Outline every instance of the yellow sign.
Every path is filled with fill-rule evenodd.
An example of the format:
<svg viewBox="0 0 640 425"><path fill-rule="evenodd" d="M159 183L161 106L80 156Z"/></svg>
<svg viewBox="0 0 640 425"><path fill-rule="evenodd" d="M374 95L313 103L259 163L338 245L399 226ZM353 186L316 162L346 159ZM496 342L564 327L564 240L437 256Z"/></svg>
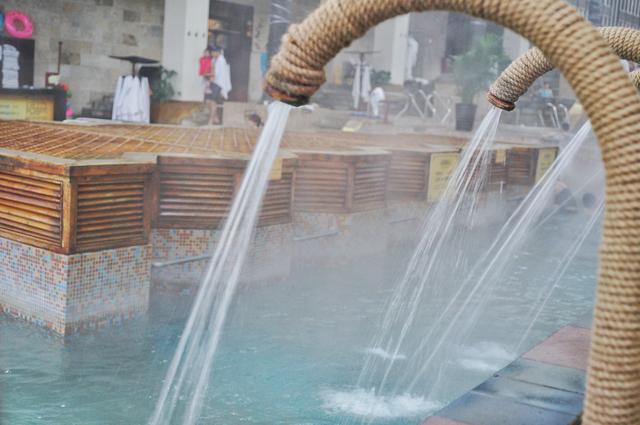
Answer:
<svg viewBox="0 0 640 425"><path fill-rule="evenodd" d="M428 194L427 199L430 202L438 201L443 195L446 189L448 182L452 175L459 161L459 153L436 153L431 154L429 174Z"/></svg>
<svg viewBox="0 0 640 425"><path fill-rule="evenodd" d="M16 96L17 95L0 95L0 119L11 120L53 120L54 116L54 106L53 99L46 97Z"/></svg>
<svg viewBox="0 0 640 425"><path fill-rule="evenodd" d="M279 180L282 178L283 160L282 158L276 158L270 173L269 180Z"/></svg>
<svg viewBox="0 0 640 425"><path fill-rule="evenodd" d="M536 169L535 180L536 184L544 175L547 171L552 165L555 160L557 151L556 148L543 148L538 150L538 157Z"/></svg>
<svg viewBox="0 0 640 425"><path fill-rule="evenodd" d="M506 162L506 150L504 149L500 149L495 151L495 163L498 164L505 164Z"/></svg>

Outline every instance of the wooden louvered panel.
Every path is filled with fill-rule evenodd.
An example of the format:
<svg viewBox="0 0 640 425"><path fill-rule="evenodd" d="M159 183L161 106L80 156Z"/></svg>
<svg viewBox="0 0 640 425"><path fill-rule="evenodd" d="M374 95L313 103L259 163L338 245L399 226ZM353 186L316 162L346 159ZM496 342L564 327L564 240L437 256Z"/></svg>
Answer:
<svg viewBox="0 0 640 425"><path fill-rule="evenodd" d="M79 179L77 186L76 250L87 251L113 248L123 246L141 245L148 242L145 226L145 195L146 181L144 175L121 176L107 176L89 179Z"/></svg>
<svg viewBox="0 0 640 425"><path fill-rule="evenodd" d="M61 181L51 180L42 177L30 176L0 170L0 234L5 237L22 241L36 246L58 251L61 245L62 231L62 209L63 187Z"/></svg>
<svg viewBox="0 0 640 425"><path fill-rule="evenodd" d="M294 207L296 211L319 212L344 212L347 205L347 192L349 176L348 164L336 161L301 161L296 173L294 197Z"/></svg>
<svg viewBox="0 0 640 425"><path fill-rule="evenodd" d="M487 191L490 184L490 178L496 152L488 150L477 150L472 156L468 164L468 168L465 172L467 176L471 173L471 176L467 190L471 192L476 191Z"/></svg>
<svg viewBox="0 0 640 425"><path fill-rule="evenodd" d="M386 207L386 194L388 170L389 163L386 161L377 161L373 162L360 162L356 164L355 169L353 196L353 208L358 211L371 209L382 208Z"/></svg>
<svg viewBox="0 0 640 425"><path fill-rule="evenodd" d="M229 169L201 166L186 167L177 165L161 165L159 172L158 203L158 212L157 223L159 227L170 228L180 227L185 228L216 228L227 215L233 198L236 182L240 172L235 169Z"/></svg>
<svg viewBox="0 0 640 425"><path fill-rule="evenodd" d="M508 175L507 170L507 153L504 151L494 151L491 160L491 165L489 169L487 189L489 191L501 191L506 188Z"/></svg>
<svg viewBox="0 0 640 425"><path fill-rule="evenodd" d="M409 152L397 151L393 153L389 168L389 174L388 191L390 196L396 199L413 199L420 200L425 199L427 190L427 182L429 158L428 154L423 154L416 152Z"/></svg>
<svg viewBox="0 0 640 425"><path fill-rule="evenodd" d="M535 150L530 148L514 147L508 151L507 158L507 183L510 185L532 185L533 183L535 168Z"/></svg>
<svg viewBox="0 0 640 425"><path fill-rule="evenodd" d="M261 210L259 226L263 226L288 223L292 221L292 214L293 172L284 172L280 180L274 180L270 181L264 199Z"/></svg>

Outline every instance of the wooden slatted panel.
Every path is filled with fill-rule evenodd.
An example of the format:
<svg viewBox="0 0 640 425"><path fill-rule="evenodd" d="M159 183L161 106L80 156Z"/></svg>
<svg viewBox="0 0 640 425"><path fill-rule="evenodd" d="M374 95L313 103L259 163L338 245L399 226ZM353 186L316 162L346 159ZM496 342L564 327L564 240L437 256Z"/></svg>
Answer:
<svg viewBox="0 0 640 425"><path fill-rule="evenodd" d="M472 174L468 190L477 190L486 192L489 191L500 190L504 184L506 176L506 166L504 161L496 162L496 150L486 150L482 151L478 150L474 154L469 163L469 167L475 166L474 170L469 170ZM482 178L482 182L477 181Z"/></svg>
<svg viewBox="0 0 640 425"><path fill-rule="evenodd" d="M353 197L353 207L355 211L369 210L386 207L386 192L389 163L388 158L384 159L371 161L360 161L356 163L355 170Z"/></svg>
<svg viewBox="0 0 640 425"><path fill-rule="evenodd" d="M347 205L348 171L349 163L336 161L299 161L295 180L294 205L295 211L318 212L344 212Z"/></svg>
<svg viewBox="0 0 640 425"><path fill-rule="evenodd" d="M145 175L132 175L130 176L106 176L98 178L84 179L79 180L77 186L77 200L76 247L78 251L85 251L106 249L118 247L139 245L147 243L147 237L145 229Z"/></svg>
<svg viewBox="0 0 640 425"><path fill-rule="evenodd" d="M159 184L157 225L161 228L196 228L200 229L217 228L229 211L234 193L235 183L242 170L220 168L204 165L191 165L193 166L161 164L159 168Z"/></svg>
<svg viewBox="0 0 640 425"><path fill-rule="evenodd" d="M393 151L391 161L389 167L389 176L388 191L391 198L398 199L403 199L422 200L426 198L427 188L429 160L430 156L424 153L409 151Z"/></svg>
<svg viewBox="0 0 640 425"><path fill-rule="evenodd" d="M11 239L16 239L40 247L53 249L61 246L62 224L62 182L33 176L27 176L4 171L0 171L0 234Z"/></svg>
<svg viewBox="0 0 640 425"><path fill-rule="evenodd" d="M510 185L528 186L533 184L534 174L535 170L534 166L535 162L535 150L531 148L517 147L513 147L508 151L507 158L507 183Z"/></svg>
<svg viewBox="0 0 640 425"><path fill-rule="evenodd" d="M508 174L507 165L507 152L503 150L493 151L488 178L487 191L501 191L505 189L507 185Z"/></svg>
<svg viewBox="0 0 640 425"><path fill-rule="evenodd" d="M270 181L262 206L259 225L263 226L279 224L290 223L292 219L292 214L293 172L283 172L281 179Z"/></svg>

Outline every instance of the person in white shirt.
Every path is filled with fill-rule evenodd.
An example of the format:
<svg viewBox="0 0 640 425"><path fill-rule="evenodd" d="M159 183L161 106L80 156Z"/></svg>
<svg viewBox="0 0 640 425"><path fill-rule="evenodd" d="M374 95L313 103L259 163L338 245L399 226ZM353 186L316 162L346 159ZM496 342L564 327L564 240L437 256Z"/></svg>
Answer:
<svg viewBox="0 0 640 425"><path fill-rule="evenodd" d="M212 60L211 72L207 77L205 91L205 101L209 107L210 113L208 125L217 125L221 123L218 115L218 104L221 104L228 99L228 94L232 88L230 80L230 71L229 66L222 52L219 48L213 48L211 52Z"/></svg>

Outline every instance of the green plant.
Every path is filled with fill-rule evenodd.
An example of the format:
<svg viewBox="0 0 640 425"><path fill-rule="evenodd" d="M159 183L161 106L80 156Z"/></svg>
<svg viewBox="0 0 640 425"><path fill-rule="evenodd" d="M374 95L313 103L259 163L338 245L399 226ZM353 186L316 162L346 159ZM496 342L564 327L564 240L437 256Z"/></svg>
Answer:
<svg viewBox="0 0 640 425"><path fill-rule="evenodd" d="M475 96L480 92L487 90L491 83L495 80L510 61L509 57L504 53L501 40L493 34L487 34L475 41L469 51L461 55L454 57L453 70L454 78L456 82L458 93L461 98L462 103L473 103Z"/></svg>
<svg viewBox="0 0 640 425"><path fill-rule="evenodd" d="M172 83L172 79L178 72L161 67L160 73L160 77L154 80L151 85L151 89L152 93L151 100L154 102L164 102L173 98L176 93Z"/></svg>
<svg viewBox="0 0 640 425"><path fill-rule="evenodd" d="M371 72L371 82L372 88L374 88L385 85L389 83L391 78L391 72L382 70L377 70L373 69Z"/></svg>

